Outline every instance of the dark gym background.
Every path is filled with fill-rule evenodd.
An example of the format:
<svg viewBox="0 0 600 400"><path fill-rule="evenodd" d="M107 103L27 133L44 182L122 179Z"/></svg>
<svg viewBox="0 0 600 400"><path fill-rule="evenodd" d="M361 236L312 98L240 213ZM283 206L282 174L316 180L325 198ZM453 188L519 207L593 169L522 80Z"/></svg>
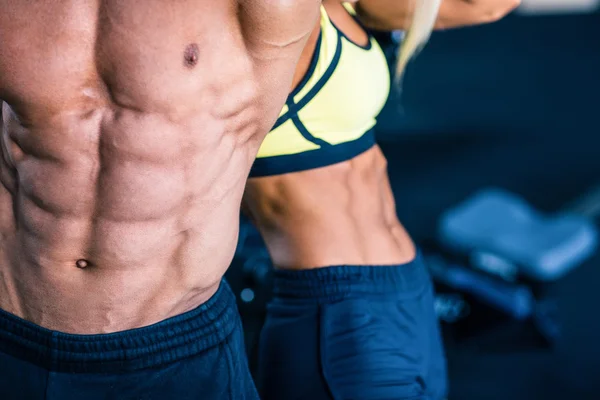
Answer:
<svg viewBox="0 0 600 400"><path fill-rule="evenodd" d="M592 186L600 183L600 13L596 11L578 14L532 15L512 15L500 22L486 26L435 33L424 51L409 67L401 96L392 95L380 118L378 129L380 143L389 160L389 171L397 202L399 216L418 244L433 236L437 220L443 212L483 187L498 186L518 194L543 211L558 210ZM600 399L600 314L596 307L600 305L600 254L559 281L548 286L545 291L558 303L557 316L562 326L562 335L552 347L531 344L524 329L489 329L471 340L452 341L446 334L452 400ZM260 329L264 300L268 295L258 287L251 303L240 302L250 349ZM235 261L228 277L238 291L247 286Z"/></svg>

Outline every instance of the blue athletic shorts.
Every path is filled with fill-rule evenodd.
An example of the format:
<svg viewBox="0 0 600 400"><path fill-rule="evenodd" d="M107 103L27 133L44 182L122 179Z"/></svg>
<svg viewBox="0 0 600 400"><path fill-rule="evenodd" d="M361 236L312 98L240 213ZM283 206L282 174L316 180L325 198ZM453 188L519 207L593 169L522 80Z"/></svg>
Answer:
<svg viewBox="0 0 600 400"><path fill-rule="evenodd" d="M446 363L437 320L434 311L432 283L420 255L415 260L407 264L392 266L338 266L300 271L275 271L274 298L268 308L266 323L261 334L258 355L257 384L262 400L403 400L439 400L445 398L447 392Z"/></svg>
<svg viewBox="0 0 600 400"><path fill-rule="evenodd" d="M257 400L258 396L249 372L243 339L243 333L234 295L224 280L216 294L204 304L194 310L147 327L110 334L88 335L73 335L47 330L0 310L0 399L5 400L151 400L188 399L223 400Z"/></svg>

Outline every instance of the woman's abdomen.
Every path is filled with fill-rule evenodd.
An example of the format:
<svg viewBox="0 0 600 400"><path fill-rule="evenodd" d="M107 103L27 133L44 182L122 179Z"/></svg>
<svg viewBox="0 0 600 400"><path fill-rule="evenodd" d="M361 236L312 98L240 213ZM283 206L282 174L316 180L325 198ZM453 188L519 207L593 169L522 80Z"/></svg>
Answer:
<svg viewBox="0 0 600 400"><path fill-rule="evenodd" d="M396 218L393 198L387 177L386 162L379 148L375 147L354 159L327 167L294 173L250 180L245 195L245 206L261 232L275 265L281 268L300 269L336 265L384 265L404 263L413 258L415 250L411 240Z"/></svg>

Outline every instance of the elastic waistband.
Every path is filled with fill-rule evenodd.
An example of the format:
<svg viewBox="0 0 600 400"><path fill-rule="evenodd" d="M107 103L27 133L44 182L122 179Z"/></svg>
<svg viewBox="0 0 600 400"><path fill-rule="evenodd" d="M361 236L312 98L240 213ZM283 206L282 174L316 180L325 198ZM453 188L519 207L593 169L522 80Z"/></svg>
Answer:
<svg viewBox="0 0 600 400"><path fill-rule="evenodd" d="M110 334L86 335L67 334L46 329L0 310L0 351L33 363L49 370L74 373L114 373L139 370L163 365L196 355L220 344L233 332L239 322L235 300L235 296L226 282L222 282L216 293L205 303L193 310L149 326Z"/></svg>
<svg viewBox="0 0 600 400"><path fill-rule="evenodd" d="M274 297L279 298L305 300L320 302L325 301L332 301L344 298L363 295L395 294L401 297L405 296L409 297L421 292L430 285L430 278L421 255L418 251L415 260L405 264L377 266L356 266L352 265L332 266L307 270L275 270L274 275Z"/></svg>
<svg viewBox="0 0 600 400"><path fill-rule="evenodd" d="M266 157L258 157L254 162L249 175L252 178L277 175L297 172L324 167L349 160L369 150L376 145L375 134L374 130L371 129L355 140L334 145L319 142L319 147L318 149L285 155L278 155Z"/></svg>

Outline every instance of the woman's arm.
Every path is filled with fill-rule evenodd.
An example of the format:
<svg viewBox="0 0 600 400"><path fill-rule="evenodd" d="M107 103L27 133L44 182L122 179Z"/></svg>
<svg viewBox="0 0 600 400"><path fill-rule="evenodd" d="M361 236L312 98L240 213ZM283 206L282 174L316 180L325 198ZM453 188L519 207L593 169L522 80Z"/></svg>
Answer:
<svg viewBox="0 0 600 400"><path fill-rule="evenodd" d="M434 29L446 29L492 22L499 20L520 4L520 0L442 0ZM354 5L361 22L369 28L386 31L407 29L411 22L414 2L419 0L357 0Z"/></svg>

